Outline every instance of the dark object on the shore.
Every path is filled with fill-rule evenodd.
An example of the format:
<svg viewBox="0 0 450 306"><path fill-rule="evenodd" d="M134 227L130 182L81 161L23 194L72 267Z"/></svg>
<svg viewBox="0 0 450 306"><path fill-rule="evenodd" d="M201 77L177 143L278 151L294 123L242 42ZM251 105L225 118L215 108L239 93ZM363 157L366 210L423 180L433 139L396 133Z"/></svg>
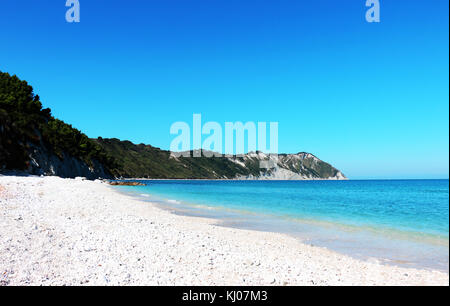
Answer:
<svg viewBox="0 0 450 306"><path fill-rule="evenodd" d="M110 181L109 184L115 186L145 186L145 184L139 182L131 181Z"/></svg>

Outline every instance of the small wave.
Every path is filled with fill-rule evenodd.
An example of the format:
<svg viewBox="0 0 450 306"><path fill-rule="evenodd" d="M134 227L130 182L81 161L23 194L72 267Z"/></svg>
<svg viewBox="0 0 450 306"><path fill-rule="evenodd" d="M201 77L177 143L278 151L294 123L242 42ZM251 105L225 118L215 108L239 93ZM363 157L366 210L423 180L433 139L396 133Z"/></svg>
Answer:
<svg viewBox="0 0 450 306"><path fill-rule="evenodd" d="M150 197L150 195L146 194L140 194L141 196L146 197Z"/></svg>
<svg viewBox="0 0 450 306"><path fill-rule="evenodd" d="M181 204L181 202L177 200L172 199L168 199L170 200L167 200L167 202L177 204Z"/></svg>

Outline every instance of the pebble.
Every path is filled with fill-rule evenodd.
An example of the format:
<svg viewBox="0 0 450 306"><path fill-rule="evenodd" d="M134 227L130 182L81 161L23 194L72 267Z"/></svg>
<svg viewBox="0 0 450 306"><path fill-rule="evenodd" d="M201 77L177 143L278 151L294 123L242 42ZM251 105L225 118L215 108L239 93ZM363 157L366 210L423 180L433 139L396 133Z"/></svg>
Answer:
<svg viewBox="0 0 450 306"><path fill-rule="evenodd" d="M360 261L319 247L301 243L297 239L282 234L235 229L215 225L215 220L176 215L151 204L118 192L101 181L94 182L83 179L63 179L55 177L17 177L0 175L0 184L6 191L9 197L0 197L0 285L185 285L370 285L449 285L448 273L404 268L382 265L376 259L369 262Z"/></svg>

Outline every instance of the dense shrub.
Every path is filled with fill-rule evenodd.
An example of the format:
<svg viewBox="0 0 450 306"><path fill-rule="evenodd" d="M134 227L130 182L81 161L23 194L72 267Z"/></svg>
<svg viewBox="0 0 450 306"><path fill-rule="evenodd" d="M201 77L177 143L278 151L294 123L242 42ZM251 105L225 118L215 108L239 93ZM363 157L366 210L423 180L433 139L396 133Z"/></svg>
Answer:
<svg viewBox="0 0 450 306"><path fill-rule="evenodd" d="M26 81L20 80L17 76L4 73L0 71L0 168L17 169L26 169L29 161L29 144L42 145L62 159L65 153L77 158L92 166L94 159L111 169L118 167L114 159L106 153L102 147L72 126L52 117L51 110L47 108L43 109L39 96L34 94L33 89Z"/></svg>

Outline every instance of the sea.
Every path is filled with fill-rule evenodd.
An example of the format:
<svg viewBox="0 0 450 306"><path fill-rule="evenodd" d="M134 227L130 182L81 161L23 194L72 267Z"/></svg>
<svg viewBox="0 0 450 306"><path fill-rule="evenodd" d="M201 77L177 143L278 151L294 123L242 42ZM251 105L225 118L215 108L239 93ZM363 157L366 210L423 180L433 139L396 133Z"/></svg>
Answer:
<svg viewBox="0 0 450 306"><path fill-rule="evenodd" d="M137 180L146 186L120 186L114 187L125 193L153 203L176 214L204 217L216 219L218 225L245 229L285 233L300 239L303 243L326 248L363 260L385 264L449 272L449 180L358 180L336 181L263 181L215 180Z"/></svg>

